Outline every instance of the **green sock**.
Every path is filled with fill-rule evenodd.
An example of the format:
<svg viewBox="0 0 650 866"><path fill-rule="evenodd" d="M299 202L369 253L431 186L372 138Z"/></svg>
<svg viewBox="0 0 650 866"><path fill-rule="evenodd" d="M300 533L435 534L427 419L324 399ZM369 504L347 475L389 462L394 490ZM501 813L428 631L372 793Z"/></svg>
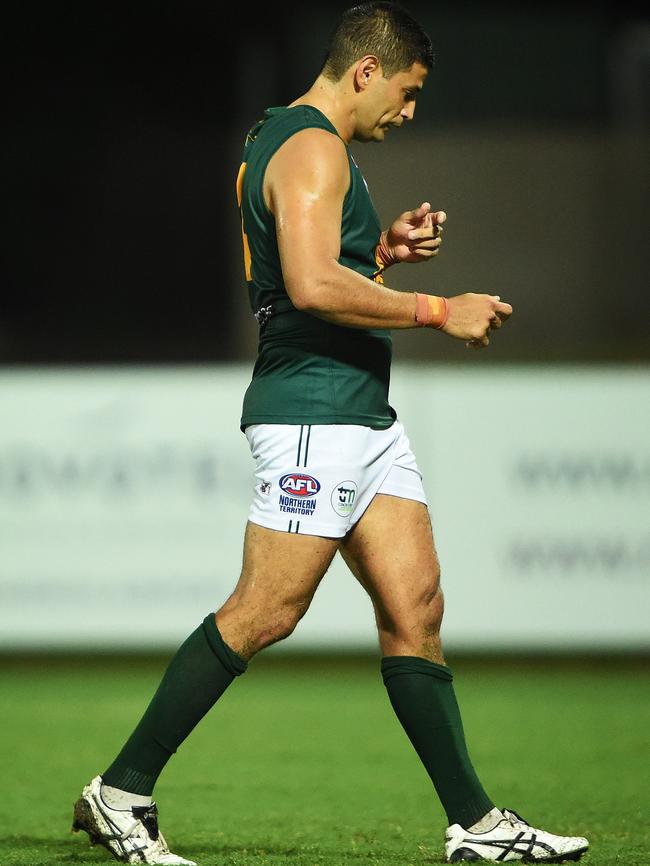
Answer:
<svg viewBox="0 0 650 866"><path fill-rule="evenodd" d="M224 642L217 627L213 612L185 641L172 659L156 692L142 718L115 760L101 778L106 785L140 795L148 795L152 793L155 782L168 760L235 678L246 670L248 664Z"/></svg>
<svg viewBox="0 0 650 866"><path fill-rule="evenodd" d="M434 785L450 824L458 823L467 829L495 806L485 792L471 763L465 741L461 718L452 683L452 673L449 668L418 657L404 656L394 656L382 658L381 670L391 703L397 716L421 760Z"/></svg>

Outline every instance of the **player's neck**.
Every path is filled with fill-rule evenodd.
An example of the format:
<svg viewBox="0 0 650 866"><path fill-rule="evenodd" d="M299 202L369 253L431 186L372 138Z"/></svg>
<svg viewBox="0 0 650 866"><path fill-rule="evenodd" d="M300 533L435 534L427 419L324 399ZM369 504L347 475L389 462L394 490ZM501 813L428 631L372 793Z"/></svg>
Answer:
<svg viewBox="0 0 650 866"><path fill-rule="evenodd" d="M291 103L290 107L298 105L310 105L320 110L335 127L340 137L348 144L352 139L354 128L354 110L353 101L343 85L331 81L320 75L309 90Z"/></svg>

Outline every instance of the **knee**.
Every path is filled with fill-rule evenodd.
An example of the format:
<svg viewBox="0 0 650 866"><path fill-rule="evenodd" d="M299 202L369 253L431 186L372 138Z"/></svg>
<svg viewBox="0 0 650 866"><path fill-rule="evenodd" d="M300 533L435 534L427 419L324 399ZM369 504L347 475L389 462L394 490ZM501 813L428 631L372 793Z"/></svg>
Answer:
<svg viewBox="0 0 650 866"><path fill-rule="evenodd" d="M252 630L251 638L259 650L265 647L283 640L290 636L297 626L300 616L298 612L292 606L271 611L263 620L258 622Z"/></svg>
<svg viewBox="0 0 650 866"><path fill-rule="evenodd" d="M225 641L248 660L259 651L288 637L294 630L303 612L297 605L274 603L267 599L254 599L231 597L217 615L217 621Z"/></svg>
<svg viewBox="0 0 650 866"><path fill-rule="evenodd" d="M438 576L434 585L429 587L422 597L418 606L418 618L421 622L425 632L437 634L440 629L444 612L444 597Z"/></svg>
<svg viewBox="0 0 650 866"><path fill-rule="evenodd" d="M415 639L420 640L424 637L438 634L440 630L444 611L444 596L440 584L439 573L435 573L431 578L386 616L381 616L381 624L384 630L408 640Z"/></svg>

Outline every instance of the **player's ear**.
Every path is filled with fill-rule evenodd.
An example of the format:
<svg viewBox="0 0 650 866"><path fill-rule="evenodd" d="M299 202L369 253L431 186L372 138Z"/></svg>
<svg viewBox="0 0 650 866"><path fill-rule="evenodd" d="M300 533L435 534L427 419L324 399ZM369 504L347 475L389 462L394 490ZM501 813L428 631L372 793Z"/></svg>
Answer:
<svg viewBox="0 0 650 866"><path fill-rule="evenodd" d="M366 55L355 65L355 90L363 90L368 87L373 78L381 74L381 68L377 56L373 55Z"/></svg>

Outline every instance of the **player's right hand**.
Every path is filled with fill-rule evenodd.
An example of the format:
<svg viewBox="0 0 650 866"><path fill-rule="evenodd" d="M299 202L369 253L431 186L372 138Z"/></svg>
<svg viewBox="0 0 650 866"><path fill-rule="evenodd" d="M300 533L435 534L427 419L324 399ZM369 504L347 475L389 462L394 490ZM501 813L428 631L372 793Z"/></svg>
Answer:
<svg viewBox="0 0 650 866"><path fill-rule="evenodd" d="M485 294L466 293L455 297L448 298L449 312L447 320L442 330L455 338L465 340L468 348L481 348L489 345L489 333L491 329L500 328L513 312L511 305L500 300L500 296L493 296Z"/></svg>

